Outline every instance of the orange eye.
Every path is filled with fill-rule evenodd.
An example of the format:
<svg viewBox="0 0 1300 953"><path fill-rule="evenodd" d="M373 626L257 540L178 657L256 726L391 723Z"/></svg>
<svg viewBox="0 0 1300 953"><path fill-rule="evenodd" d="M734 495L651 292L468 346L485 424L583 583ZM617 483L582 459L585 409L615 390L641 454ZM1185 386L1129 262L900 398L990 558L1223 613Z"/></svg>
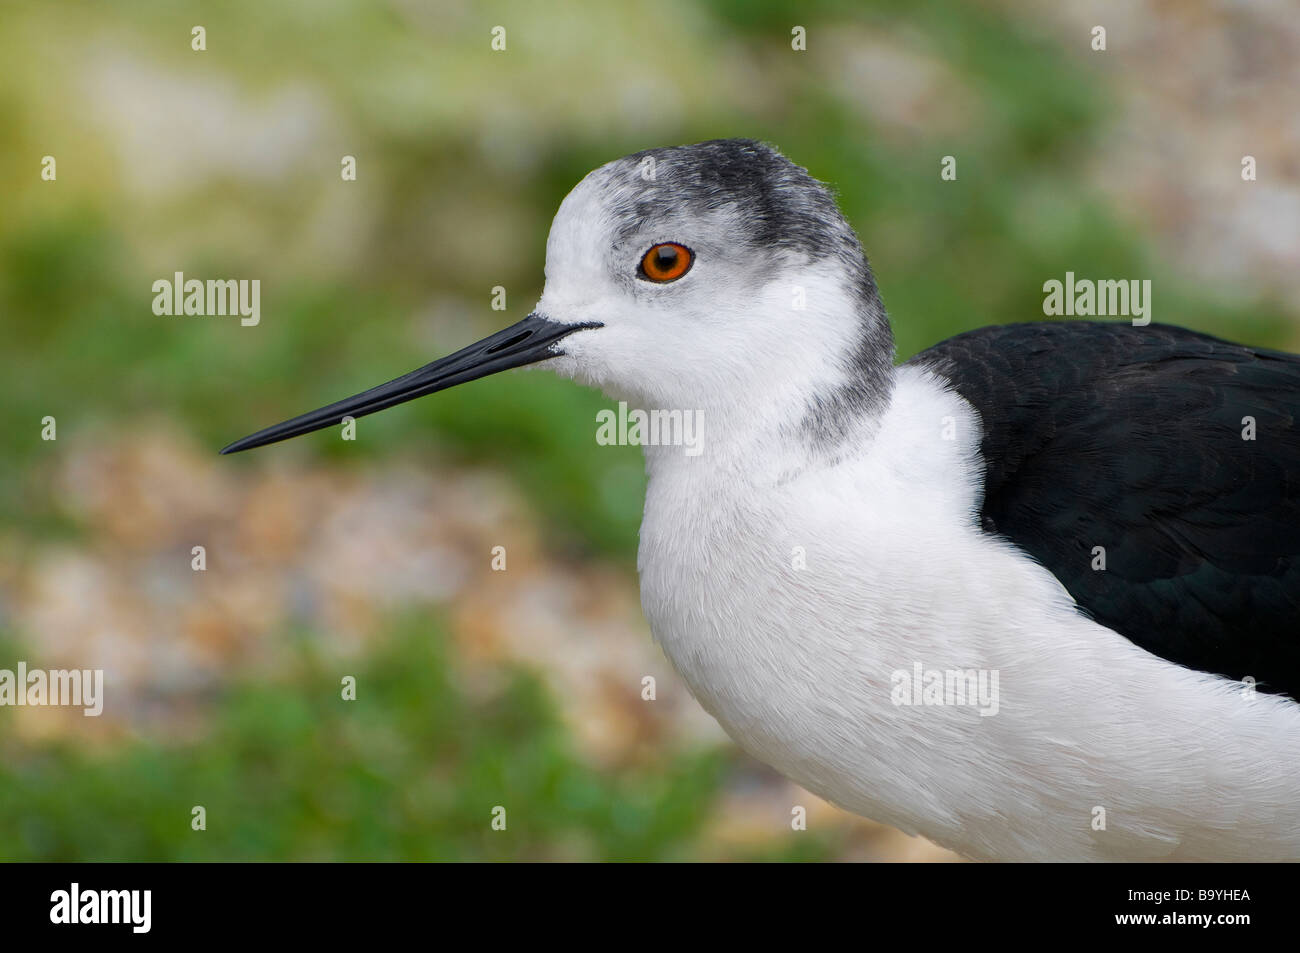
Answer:
<svg viewBox="0 0 1300 953"><path fill-rule="evenodd" d="M641 275L653 282L670 282L683 276L691 267L693 260L693 253L683 245L669 242L655 245L646 252L641 261L639 270Z"/></svg>

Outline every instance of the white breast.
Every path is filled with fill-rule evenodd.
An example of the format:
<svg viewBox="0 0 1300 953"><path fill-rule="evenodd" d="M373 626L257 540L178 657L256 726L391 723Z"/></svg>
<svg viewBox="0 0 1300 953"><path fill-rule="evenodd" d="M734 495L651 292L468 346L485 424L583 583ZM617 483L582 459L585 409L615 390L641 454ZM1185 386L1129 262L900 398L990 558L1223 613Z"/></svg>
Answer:
<svg viewBox="0 0 1300 953"><path fill-rule="evenodd" d="M724 454L687 458L676 448L647 448L651 466L639 556L643 605L654 635L700 702L745 750L831 802L981 859L1299 859L1300 845L1300 706L1167 663L1080 615L1055 577L1013 547L982 534L974 517L979 505L978 422L969 406L920 369L899 368L891 408L858 453L837 463L800 470L799 448L770 447L767 467L745 470ZM997 677L997 712L983 715L975 704L899 704L897 673L913 671L974 671Z"/></svg>

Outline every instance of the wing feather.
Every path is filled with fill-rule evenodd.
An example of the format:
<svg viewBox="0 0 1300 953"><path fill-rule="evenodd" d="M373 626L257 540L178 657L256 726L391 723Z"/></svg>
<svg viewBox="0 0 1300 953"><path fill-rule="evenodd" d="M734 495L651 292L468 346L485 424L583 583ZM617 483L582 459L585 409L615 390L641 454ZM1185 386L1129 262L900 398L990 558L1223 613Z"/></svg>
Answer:
<svg viewBox="0 0 1300 953"><path fill-rule="evenodd" d="M1062 322L995 326L959 335L911 359L941 375L978 411L984 423L985 486L981 517L985 530L1007 537L1053 572L1087 614L1158 656L1186 666L1235 678L1254 677L1261 689L1300 697L1300 356L1251 348L1175 327ZM1105 552L1105 570L1095 569L1097 546Z"/></svg>

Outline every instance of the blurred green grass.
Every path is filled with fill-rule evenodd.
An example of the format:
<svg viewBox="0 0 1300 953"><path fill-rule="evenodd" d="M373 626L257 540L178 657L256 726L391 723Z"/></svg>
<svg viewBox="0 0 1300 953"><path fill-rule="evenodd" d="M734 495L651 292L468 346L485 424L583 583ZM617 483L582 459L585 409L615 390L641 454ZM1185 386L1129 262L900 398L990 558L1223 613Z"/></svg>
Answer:
<svg viewBox="0 0 1300 953"><path fill-rule="evenodd" d="M127 740L106 755L65 744L52 745L33 758L0 730L0 819L6 820L0 861L319 861L686 860L715 807L727 760L718 752L677 755L610 776L577 759L537 678L524 671L509 672L502 689L473 699L458 687L444 652L445 636L420 617L394 621L389 638L355 669L357 700L343 701L338 665L325 666L302 638L294 668L276 680L232 686L209 733L196 744L161 745L141 739ZM833 854L825 838L813 833L768 856L739 853L735 859L825 859ZM191 830L192 807L206 808L206 830ZM492 829L493 810L505 807L506 830Z"/></svg>
<svg viewBox="0 0 1300 953"><path fill-rule="evenodd" d="M1110 104L1105 84L1020 15L958 0L888 3L677 2L591 12L573 4L446 6L428 21L400 5L240 3L190 4L63 2L0 9L0 179L14 186L0 221L0 396L7 412L0 434L0 522L23 541L76 540L83 529L49 489L60 446L38 440L41 417L56 416L61 435L125 433L149 416L171 418L210 448L392 377L525 314L540 290L546 225L563 195L592 167L639 148L736 135L767 139L834 187L869 253L893 319L901 357L980 324L1041 319L1041 282L1062 273L1151 276L1160 290L1159 318L1270 347L1284 344L1295 316L1244 288L1227 304L1221 290L1169 271L1086 185L1081 164ZM672 752L664 769L598 773L574 757L536 678L517 672L504 695L480 704L459 693L428 620L396 627L387 647L365 661L360 702L344 706L334 681L304 647L300 670L281 684L235 684L216 706L211 734L190 748L136 740L102 757L68 744L18 743L0 716L0 859L492 859L579 856L603 859L688 858L726 775L719 755ZM545 518L549 546L633 566L643 484L636 448L599 447L591 437L602 396L536 372L484 380L361 422L366 439L348 444L321 434L277 451L318 457L330 467L414 453L506 471ZM231 142L227 165L188 191L135 193L93 98L96 63L114 50L142 69L143 110L168 110L167 82L230 82L256 105L285 83L306 87L326 112L311 159L277 180L241 173L240 142ZM789 53L789 28L807 23L813 45L860 32L917 45L945 67L979 114L955 127L884 129L862 105L893 90L847 87ZM151 281L172 272L263 278L262 325L245 330L232 320L160 318L150 312ZM313 258L308 223L338 188L338 155L358 153L368 217L330 258ZM643 74L671 108L650 111L615 82L623 71ZM510 24L509 59L486 55L488 27ZM498 802L510 809L511 834L492 834L486 811ZM827 848L811 837L776 857L823 857ZM40 632L14 632L12 658L39 648ZM39 156L58 155L59 184L38 181ZM939 156L959 155L959 182L939 182ZM209 831L189 832L189 804L208 806ZM191 24L207 25L209 53L188 50ZM509 313L488 310L493 285L509 288ZM453 327L427 312L442 303L462 319Z"/></svg>

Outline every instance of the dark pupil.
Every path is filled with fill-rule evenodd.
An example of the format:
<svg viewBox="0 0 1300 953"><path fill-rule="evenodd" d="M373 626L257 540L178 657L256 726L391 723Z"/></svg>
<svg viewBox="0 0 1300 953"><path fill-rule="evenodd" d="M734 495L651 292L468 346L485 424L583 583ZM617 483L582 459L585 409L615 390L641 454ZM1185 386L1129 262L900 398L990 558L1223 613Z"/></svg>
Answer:
<svg viewBox="0 0 1300 953"><path fill-rule="evenodd" d="M657 250L655 257L655 266L657 270L665 272L672 270L677 263L678 255L677 250L671 247L663 247Z"/></svg>

